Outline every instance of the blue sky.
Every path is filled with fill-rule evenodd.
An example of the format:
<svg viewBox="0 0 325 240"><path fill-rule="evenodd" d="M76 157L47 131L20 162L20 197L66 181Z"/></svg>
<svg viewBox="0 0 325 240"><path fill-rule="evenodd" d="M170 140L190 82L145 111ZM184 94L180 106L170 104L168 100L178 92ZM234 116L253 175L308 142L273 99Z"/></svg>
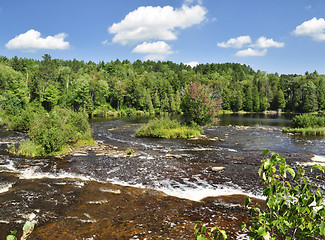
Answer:
<svg viewBox="0 0 325 240"><path fill-rule="evenodd" d="M255 70L259 69L271 73L293 73L302 74L306 71L312 72L316 70L320 73L325 74L325 0L182 0L178 1L162 0L122 0L118 1L92 0L0 0L0 55L11 57L15 56L39 59L46 53L50 54L52 58L67 59L74 59L98 62L102 60L106 62L117 59L134 61L138 59L145 60L168 60L178 63L213 63L236 62L250 65Z"/></svg>

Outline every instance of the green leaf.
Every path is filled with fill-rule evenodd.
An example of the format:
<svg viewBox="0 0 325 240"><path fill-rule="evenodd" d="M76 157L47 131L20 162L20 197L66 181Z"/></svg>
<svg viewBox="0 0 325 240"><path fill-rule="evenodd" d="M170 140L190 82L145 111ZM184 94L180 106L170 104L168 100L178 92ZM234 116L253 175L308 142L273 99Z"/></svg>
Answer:
<svg viewBox="0 0 325 240"><path fill-rule="evenodd" d="M223 238L221 239L227 239L227 236L225 230L220 230L220 234L221 233Z"/></svg>
<svg viewBox="0 0 325 240"><path fill-rule="evenodd" d="M323 221L320 227L320 234L325 236L325 222Z"/></svg>
<svg viewBox="0 0 325 240"><path fill-rule="evenodd" d="M242 231L246 228L246 224L244 223L242 223L240 227L241 231Z"/></svg>
<svg viewBox="0 0 325 240"><path fill-rule="evenodd" d="M17 240L17 238L13 235L8 235L6 238L6 240Z"/></svg>
<svg viewBox="0 0 325 240"><path fill-rule="evenodd" d="M35 230L34 229L34 223L29 221L26 221L23 227L23 231L26 232Z"/></svg>
<svg viewBox="0 0 325 240"><path fill-rule="evenodd" d="M202 226L201 230L201 234L205 234L206 232L206 226Z"/></svg>
<svg viewBox="0 0 325 240"><path fill-rule="evenodd" d="M201 235L197 237L197 240L208 240L208 239Z"/></svg>
<svg viewBox="0 0 325 240"><path fill-rule="evenodd" d="M248 197L247 199L246 197L245 203L245 207L249 207L247 206L251 203L252 199Z"/></svg>
<svg viewBox="0 0 325 240"><path fill-rule="evenodd" d="M270 152L270 150L269 149L265 149L262 154L263 158L267 155L266 154Z"/></svg>
<svg viewBox="0 0 325 240"><path fill-rule="evenodd" d="M288 167L287 169L290 174L291 174L294 179L295 176L295 172L292 168Z"/></svg>
<svg viewBox="0 0 325 240"><path fill-rule="evenodd" d="M10 232L12 235L16 235L17 231L18 230L13 230L15 231L10 231Z"/></svg>

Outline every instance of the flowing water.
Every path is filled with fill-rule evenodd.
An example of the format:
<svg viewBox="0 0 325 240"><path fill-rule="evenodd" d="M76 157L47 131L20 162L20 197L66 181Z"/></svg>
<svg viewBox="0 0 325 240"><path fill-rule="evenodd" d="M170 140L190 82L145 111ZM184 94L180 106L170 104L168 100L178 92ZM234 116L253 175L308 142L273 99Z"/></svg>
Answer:
<svg viewBox="0 0 325 240"><path fill-rule="evenodd" d="M218 126L206 128L204 137L198 139L180 140L136 138L135 131L142 123L147 122L148 118L106 119L93 119L91 123L95 140L100 143L98 147L86 149L63 158L43 158L33 159L14 156L7 153L7 146L21 141L25 136L14 132L0 130L0 238L4 239L7 234L16 229L21 235L21 228L26 219L35 219L37 223L31 239L193 239L193 221L200 220L210 225L217 224L227 230L230 239L245 239L245 233L238 231L241 222L248 221L247 213L243 206L246 196L252 196L258 201L263 199L260 182L257 173L262 151L268 148L287 158L290 164L305 164L308 169L308 163L312 162L311 158L316 155L319 162L324 163L325 156L324 137L307 137L286 135L281 132L281 128L290 124L290 116L253 114L249 115L222 115ZM212 172L211 167L225 167L224 171ZM124 153L131 149L135 152L131 156ZM320 187L324 187L321 182L316 182ZM320 181L310 175L314 181Z"/></svg>

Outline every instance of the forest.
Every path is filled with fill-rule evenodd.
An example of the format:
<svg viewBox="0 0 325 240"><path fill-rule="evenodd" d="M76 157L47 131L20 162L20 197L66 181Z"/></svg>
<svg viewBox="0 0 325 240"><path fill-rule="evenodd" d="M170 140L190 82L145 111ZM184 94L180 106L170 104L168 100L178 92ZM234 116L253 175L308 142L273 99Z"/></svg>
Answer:
<svg viewBox="0 0 325 240"><path fill-rule="evenodd" d="M244 64L232 63L222 63L200 64L192 68L182 63L178 64L168 61L163 62L145 61L138 60L132 63L127 60L95 63L91 61L66 60L52 59L49 54L45 54L42 60L38 60L14 57L10 59L4 56L0 56L0 108L8 114L13 115L25 108L30 103L37 103L49 112L57 105L67 107L76 111L82 110L90 116L104 116L117 111L127 113L138 111L149 113L158 113L162 112L175 113L182 113L181 102L186 86L196 82L209 86L213 91L213 98L221 100L221 108L225 110L255 112L280 109L285 112L312 112L325 110L325 75L319 75L316 70L312 73L307 72L303 75L292 74L288 75L280 75L276 73L267 73L259 70L255 71L251 67Z"/></svg>

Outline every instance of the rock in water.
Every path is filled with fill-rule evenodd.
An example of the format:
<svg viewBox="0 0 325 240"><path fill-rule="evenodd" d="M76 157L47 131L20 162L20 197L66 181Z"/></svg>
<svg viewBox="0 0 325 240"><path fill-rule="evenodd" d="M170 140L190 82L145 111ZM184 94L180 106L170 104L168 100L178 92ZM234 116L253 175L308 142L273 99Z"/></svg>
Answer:
<svg viewBox="0 0 325 240"><path fill-rule="evenodd" d="M212 167L212 169L210 169L214 172L219 172L224 170L226 168L224 167Z"/></svg>

